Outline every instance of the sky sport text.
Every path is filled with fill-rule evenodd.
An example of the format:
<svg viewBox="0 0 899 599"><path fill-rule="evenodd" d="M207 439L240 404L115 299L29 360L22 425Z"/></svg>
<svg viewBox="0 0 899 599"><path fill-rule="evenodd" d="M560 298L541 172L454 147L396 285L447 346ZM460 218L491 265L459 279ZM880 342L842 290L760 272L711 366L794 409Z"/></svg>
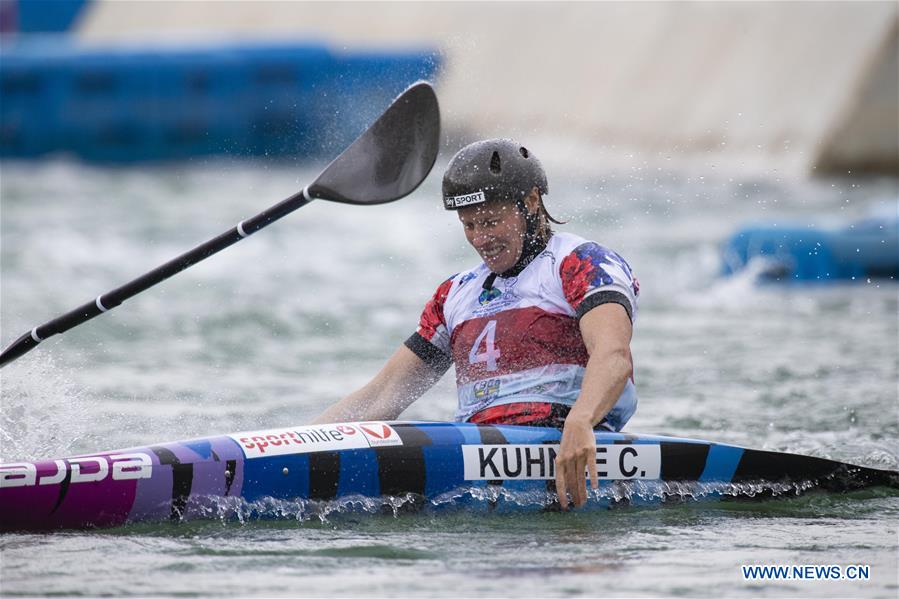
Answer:
<svg viewBox="0 0 899 599"><path fill-rule="evenodd" d="M837 565L773 565L741 565L741 569L744 580L752 581L773 580L786 580L793 581L812 580L816 581L825 580L838 581L853 580L870 580L870 565L848 565L844 567Z"/></svg>
<svg viewBox="0 0 899 599"><path fill-rule="evenodd" d="M444 197L445 206L449 208L457 208L485 202L486 200L485 194L481 191L458 196Z"/></svg>

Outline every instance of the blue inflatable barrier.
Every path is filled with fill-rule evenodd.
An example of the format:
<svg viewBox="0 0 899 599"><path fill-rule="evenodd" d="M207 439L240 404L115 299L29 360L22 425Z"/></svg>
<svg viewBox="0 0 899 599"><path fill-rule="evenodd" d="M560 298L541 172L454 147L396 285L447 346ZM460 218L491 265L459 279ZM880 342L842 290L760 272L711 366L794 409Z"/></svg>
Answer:
<svg viewBox="0 0 899 599"><path fill-rule="evenodd" d="M384 53L357 52L337 55L321 44L278 44L160 49L113 49L83 48L57 40L51 43L22 43L5 50L0 72L0 157L34 158L57 152L70 153L87 160L114 162L182 159L194 156L222 154L246 156L311 156L345 146L401 91L416 80L434 78L438 64L433 53L427 51ZM370 106L372 110L358 110L359 105Z"/></svg>
<svg viewBox="0 0 899 599"><path fill-rule="evenodd" d="M64 32L73 29L78 19L89 3L89 0L4 0L0 5L0 20L4 21L2 31L11 31L28 34L35 33Z"/></svg>
<svg viewBox="0 0 899 599"><path fill-rule="evenodd" d="M870 278L883 278L895 280L899 277L899 219L892 217L868 218L839 229L829 229L791 224L783 225L764 223L747 225L732 235L723 247L723 273L729 275L742 271L755 261L759 266L760 276L766 280L787 281L815 281L866 280Z"/></svg>

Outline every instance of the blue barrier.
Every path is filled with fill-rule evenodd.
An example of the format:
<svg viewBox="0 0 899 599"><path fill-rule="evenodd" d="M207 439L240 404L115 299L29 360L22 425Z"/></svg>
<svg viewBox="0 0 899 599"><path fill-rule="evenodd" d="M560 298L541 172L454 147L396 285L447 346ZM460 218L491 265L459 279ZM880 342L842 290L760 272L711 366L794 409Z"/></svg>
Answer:
<svg viewBox="0 0 899 599"><path fill-rule="evenodd" d="M32 158L63 151L87 160L114 162L181 159L193 156L223 154L243 156L311 156L343 147L377 115L389 101L415 80L434 78L439 65L433 53L427 51L386 53L362 52L336 55L320 44L278 44L162 49L103 49L78 47L58 41L20 44L5 50L0 69L0 157Z"/></svg>
<svg viewBox="0 0 899 599"><path fill-rule="evenodd" d="M741 271L754 261L759 264L758 273L764 280L783 281L813 281L866 280L870 278L881 278L899 280L899 218L887 216L866 219L841 228L822 228L791 224L762 223L745 226L732 235L723 246L723 274L730 275Z"/></svg>
<svg viewBox="0 0 899 599"><path fill-rule="evenodd" d="M20 33L32 33L63 32L71 30L74 26L79 16L88 4L90 0L6 0L4 8L10 12L8 17L12 22L2 31L14 31Z"/></svg>

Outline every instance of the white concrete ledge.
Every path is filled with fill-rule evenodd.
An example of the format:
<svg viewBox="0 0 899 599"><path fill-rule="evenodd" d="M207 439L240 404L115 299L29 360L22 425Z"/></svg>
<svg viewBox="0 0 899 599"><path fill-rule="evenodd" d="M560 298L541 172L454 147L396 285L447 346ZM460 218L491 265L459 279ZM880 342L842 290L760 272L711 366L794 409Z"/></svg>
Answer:
<svg viewBox="0 0 899 599"><path fill-rule="evenodd" d="M554 136L653 155L753 157L784 171L808 172L866 168L899 173L899 107L896 58L897 6L895 2L626 3L474 2L198 2L158 3L96 0L82 21L78 35L87 41L158 41L165 37L204 39L312 37L332 42L335 47L434 44L444 49L446 64L439 86L447 133L456 137L503 134L526 139Z"/></svg>

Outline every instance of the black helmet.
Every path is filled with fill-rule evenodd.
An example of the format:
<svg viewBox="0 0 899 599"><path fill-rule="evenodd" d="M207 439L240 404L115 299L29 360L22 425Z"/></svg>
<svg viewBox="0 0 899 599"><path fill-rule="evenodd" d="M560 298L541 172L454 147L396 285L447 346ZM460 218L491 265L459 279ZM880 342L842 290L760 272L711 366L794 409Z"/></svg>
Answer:
<svg viewBox="0 0 899 599"><path fill-rule="evenodd" d="M541 194L548 194L547 179L541 163L528 149L509 139L490 139L473 143L461 149L451 160L444 175L442 187L444 206L447 210L455 210L470 205L496 200L521 203L533 187L537 187Z"/></svg>

